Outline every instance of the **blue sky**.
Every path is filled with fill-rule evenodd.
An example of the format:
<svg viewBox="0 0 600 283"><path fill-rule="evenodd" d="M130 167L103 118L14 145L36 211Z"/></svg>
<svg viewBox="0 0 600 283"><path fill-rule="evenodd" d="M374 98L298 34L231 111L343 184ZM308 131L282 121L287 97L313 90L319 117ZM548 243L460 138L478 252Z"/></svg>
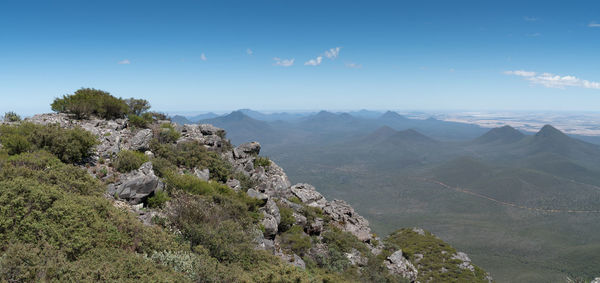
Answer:
<svg viewBox="0 0 600 283"><path fill-rule="evenodd" d="M120 97L140 97L150 100L155 109L169 112L190 111L221 111L245 108L262 110L357 109L434 110L520 110L595 111L600 107L600 1L286 1L30 1L3 0L0 5L0 112L14 110L24 114L48 111L53 98L86 87L100 88Z"/></svg>

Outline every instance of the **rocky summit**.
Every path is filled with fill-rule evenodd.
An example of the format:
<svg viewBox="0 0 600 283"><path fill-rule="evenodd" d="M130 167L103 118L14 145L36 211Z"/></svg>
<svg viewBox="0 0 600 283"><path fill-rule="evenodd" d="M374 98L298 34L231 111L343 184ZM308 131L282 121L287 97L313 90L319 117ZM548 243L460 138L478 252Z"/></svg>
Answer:
<svg viewBox="0 0 600 283"><path fill-rule="evenodd" d="M491 277L473 264L465 253L459 252L429 233L417 228L410 230L410 234L397 233L383 239L372 233L369 222L343 200L327 200L313 185L302 183L292 185L284 170L273 161L260 155L261 145L256 140L233 147L226 138L226 131L208 124L177 125L167 120L157 120L146 127L134 127L128 119L107 120L98 118L76 119L66 113L36 115L21 122L5 124L16 128L19 124L58 125L64 129L82 129L92 134L98 141L91 155L77 164L103 183L104 197L119 209L135 215L146 226L155 227L194 239L186 228L177 224L178 220L193 214L206 212L189 210L193 197L178 192L176 188L200 194L213 187L223 195L239 194L257 207L250 225L254 249L261 250L281 259L284 264L303 270L317 270L310 280L327 281L323 274L334 274L330 281L377 281L440 282L445 281L468 282L492 282ZM219 162L220 167L198 161L192 169L187 165L194 156L185 154L196 149ZM205 203L206 207L216 207L227 201L217 193L211 199L212 203ZM172 159L176 167L169 171L164 168L163 161ZM159 205L155 205L157 196L170 195ZM212 222L219 221L219 215L201 218ZM173 154L164 148L187 148ZM127 167L129 159L140 161L134 167ZM230 169L232 174L224 174L221 167ZM218 215L235 214L235 211L225 211ZM357 277L344 277L348 271ZM443 246L445 251L439 252L438 247ZM220 252L209 248L211 254ZM191 247L195 251L201 247Z"/></svg>

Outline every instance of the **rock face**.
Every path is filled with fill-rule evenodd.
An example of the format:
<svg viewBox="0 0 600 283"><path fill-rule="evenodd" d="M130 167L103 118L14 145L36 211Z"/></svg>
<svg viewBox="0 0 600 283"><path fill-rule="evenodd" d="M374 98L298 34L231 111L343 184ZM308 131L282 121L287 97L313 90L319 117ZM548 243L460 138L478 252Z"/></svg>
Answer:
<svg viewBox="0 0 600 283"><path fill-rule="evenodd" d="M307 184L297 184L291 187L292 193L297 197L304 203L312 207L324 208L327 203L326 199L318 192L316 190L314 186Z"/></svg>
<svg viewBox="0 0 600 283"><path fill-rule="evenodd" d="M146 162L138 169L126 174L121 175L121 179L119 182L108 185L108 193L121 199L127 200L131 204L136 204L141 203L144 199L157 190L162 189L163 185L159 178L154 174L151 162Z"/></svg>
<svg viewBox="0 0 600 283"><path fill-rule="evenodd" d="M456 259L461 261L463 262L459 264L459 267L462 269L466 269L472 271L474 271L474 267L471 263L471 260L466 253L462 252L457 252L456 254L452 256L452 259Z"/></svg>
<svg viewBox="0 0 600 283"><path fill-rule="evenodd" d="M363 217L356 213L352 207L344 201L340 200L335 200L326 204L323 210L325 214L329 215L333 221L338 223L342 223L342 229L353 234L360 240L364 242L368 241L372 239L372 234L369 225L368 221Z"/></svg>
<svg viewBox="0 0 600 283"><path fill-rule="evenodd" d="M385 264L389 271L393 274L399 275L413 282L415 281L418 275L418 271L417 270L412 263L410 263L407 259L403 257L403 254L401 250L398 250L388 257L387 258Z"/></svg>

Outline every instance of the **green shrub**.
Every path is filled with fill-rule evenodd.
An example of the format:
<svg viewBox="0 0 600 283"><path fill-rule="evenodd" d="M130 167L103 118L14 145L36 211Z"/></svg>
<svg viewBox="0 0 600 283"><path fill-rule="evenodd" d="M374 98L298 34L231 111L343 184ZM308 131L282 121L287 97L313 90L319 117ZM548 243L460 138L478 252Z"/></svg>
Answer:
<svg viewBox="0 0 600 283"><path fill-rule="evenodd" d="M138 116L140 116L146 112L151 108L150 104L147 100L141 99L130 98L125 100L126 105L127 104L129 111L129 113Z"/></svg>
<svg viewBox="0 0 600 283"><path fill-rule="evenodd" d="M286 249L290 250L299 255L302 256L311 248L311 240L309 236L305 234L301 226L294 225L286 232L281 234L281 246Z"/></svg>
<svg viewBox="0 0 600 283"><path fill-rule="evenodd" d="M51 105L52 110L61 113L66 113L75 115L77 119L87 118L93 115L106 119L112 119L123 118L129 113L129 108L127 104L123 99L115 97L104 91L91 88L83 88L70 95L65 95L61 98L56 98Z"/></svg>
<svg viewBox="0 0 600 283"><path fill-rule="evenodd" d="M175 143L180 137L181 136L180 134L171 123L164 123L160 125L158 135L158 141L163 144Z"/></svg>
<svg viewBox="0 0 600 283"><path fill-rule="evenodd" d="M148 157L143 153L136 151L124 150L119 152L114 163L114 166L116 170L122 173L127 173L140 168L141 165L149 161Z"/></svg>
<svg viewBox="0 0 600 283"><path fill-rule="evenodd" d="M158 208L163 207L164 203L165 203L170 200L170 199L167 192L160 190L162 191L155 191L153 195L147 199L147 201L148 207L153 208Z"/></svg>
<svg viewBox="0 0 600 283"><path fill-rule="evenodd" d="M261 167L268 168L271 164L271 162L269 158L267 157L257 157L254 161L254 166L256 167L260 166Z"/></svg>
<svg viewBox="0 0 600 283"><path fill-rule="evenodd" d="M22 123L18 125L0 125L0 141L6 149L9 154L13 155L38 149L42 149L51 152L64 162L71 163L79 163L90 157L93 153L93 149L98 143L94 135L78 127L71 129L64 129L57 125L38 125L31 123Z"/></svg>
<svg viewBox="0 0 600 283"><path fill-rule="evenodd" d="M128 116L128 120L129 124L135 127L142 128L147 128L152 122L153 121L151 117L147 117L149 116L144 114L145 115L140 116L133 114L129 114Z"/></svg>
<svg viewBox="0 0 600 283"><path fill-rule="evenodd" d="M21 121L21 117L16 113L12 111L5 113L4 117L4 121L9 122L17 122Z"/></svg>
<svg viewBox="0 0 600 283"><path fill-rule="evenodd" d="M293 214L294 211L286 205L282 204L279 202L277 203L279 210L279 211L281 218L280 223L277 229L281 232L285 232L287 231L295 224L296 220Z"/></svg>
<svg viewBox="0 0 600 283"><path fill-rule="evenodd" d="M226 182L231 175L232 168L230 164L222 159L216 152L208 151L204 146L204 145L196 141L183 142L175 145L173 144L164 144L156 140L151 143L150 148L157 158L163 158L176 167L184 167L189 169L198 168L207 168L210 170L212 179L222 182ZM162 164L161 165L166 166L166 164Z"/></svg>

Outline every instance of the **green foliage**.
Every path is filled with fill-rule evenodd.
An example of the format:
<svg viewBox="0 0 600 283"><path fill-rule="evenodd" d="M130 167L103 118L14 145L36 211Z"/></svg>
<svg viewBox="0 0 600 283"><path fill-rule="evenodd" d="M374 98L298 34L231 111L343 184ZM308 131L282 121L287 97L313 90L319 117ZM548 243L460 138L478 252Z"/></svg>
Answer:
<svg viewBox="0 0 600 283"><path fill-rule="evenodd" d="M119 152L114 163L114 166L116 170L122 173L127 173L140 168L141 165L149 161L148 157L143 153L136 151L124 150Z"/></svg>
<svg viewBox="0 0 600 283"><path fill-rule="evenodd" d="M141 116L133 114L129 114L128 116L128 120L129 124L135 127L142 128L147 128L153 121L152 116L147 113L145 113L141 115Z"/></svg>
<svg viewBox="0 0 600 283"><path fill-rule="evenodd" d="M180 134L171 123L164 123L162 124L161 124L158 130L158 141L163 144L174 143L180 138Z"/></svg>
<svg viewBox="0 0 600 283"><path fill-rule="evenodd" d="M130 98L125 100L125 102L127 105L129 109L129 113L138 116L140 116L145 113L151 108L150 104L147 100L141 99Z"/></svg>
<svg viewBox="0 0 600 283"><path fill-rule="evenodd" d="M70 95L65 95L61 98L56 98L51 105L52 110L61 113L66 113L75 115L77 119L87 118L93 115L106 119L112 119L123 118L129 113L129 108L127 104L123 99L115 97L104 91L91 88L83 88Z"/></svg>
<svg viewBox="0 0 600 283"><path fill-rule="evenodd" d="M167 192L160 190L162 191L155 191L153 195L147 199L147 201L148 207L153 208L158 208L163 207L163 206L166 202L170 200L170 199Z"/></svg>
<svg viewBox="0 0 600 283"><path fill-rule="evenodd" d="M295 224L296 220L293 214L294 211L286 205L281 203L282 202L277 202L277 204L281 218L280 223L277 229L281 232L285 232L288 230Z"/></svg>
<svg viewBox="0 0 600 283"><path fill-rule="evenodd" d="M197 168L201 169L206 168L210 169L212 179L222 182L226 182L230 177L232 169L230 164L222 159L216 152L208 151L204 146L204 145L196 141L183 142L176 145L172 144L163 144L155 140L151 143L150 148L156 157L164 159L160 165L162 168L174 166L177 167L184 167L190 169ZM168 161L172 165L168 165L164 160Z"/></svg>
<svg viewBox="0 0 600 283"><path fill-rule="evenodd" d="M36 151L38 152L29 153L3 158L0 157L0 180L10 180L20 177L55 186L63 191L85 195L89 195L100 196L105 190L98 180L89 175L86 171L80 169L75 166L63 163L53 155L44 151Z"/></svg>
<svg viewBox="0 0 600 283"><path fill-rule="evenodd" d="M267 157L257 157L254 161L254 166L256 167L260 166L261 167L268 168L271 164L271 162L269 158Z"/></svg>
<svg viewBox="0 0 600 283"><path fill-rule="evenodd" d="M92 155L92 150L98 143L95 137L90 133L78 127L71 129L64 129L57 125L38 125L31 123L22 123L18 125L0 125L0 141L6 149L9 154L13 155L38 149L42 149L52 153L64 162L69 163L80 163Z"/></svg>
<svg viewBox="0 0 600 283"><path fill-rule="evenodd" d="M299 255L302 256L311 248L311 240L309 236L305 234L301 226L294 225L287 231L281 234L281 246L286 249L290 250Z"/></svg>
<svg viewBox="0 0 600 283"><path fill-rule="evenodd" d="M4 121L7 122L17 122L21 121L21 117L15 112L11 111L4 113Z"/></svg>
<svg viewBox="0 0 600 283"><path fill-rule="evenodd" d="M463 261L451 258L458 252L448 244L439 239L429 232L425 231L424 236L410 229L401 229L391 234L384 240L386 245L388 255L401 248L408 261L415 263L416 254L420 254L424 256L419 261L419 272L417 280L424 281L430 278L436 282L487 282L486 273L478 267L474 265L474 271L460 268L459 264ZM439 272L443 267L447 272Z"/></svg>

